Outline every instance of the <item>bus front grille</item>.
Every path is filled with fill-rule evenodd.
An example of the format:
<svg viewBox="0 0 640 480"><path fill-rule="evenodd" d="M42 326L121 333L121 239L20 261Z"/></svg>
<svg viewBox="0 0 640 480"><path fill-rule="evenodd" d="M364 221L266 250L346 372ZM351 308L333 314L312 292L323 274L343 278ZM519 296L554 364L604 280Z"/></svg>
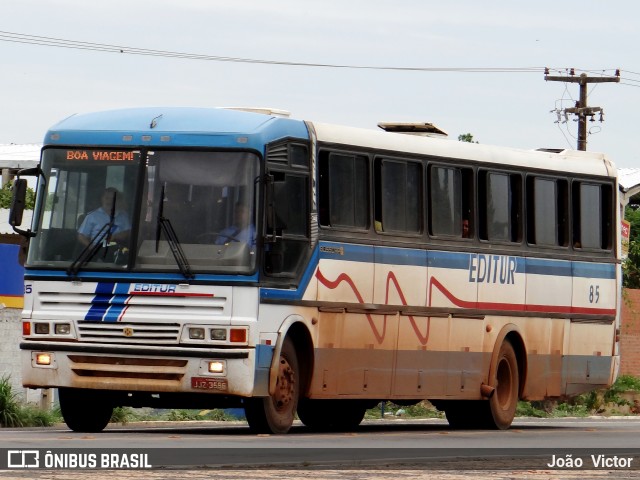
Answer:
<svg viewBox="0 0 640 480"><path fill-rule="evenodd" d="M83 377L119 378L162 381L180 381L185 374L187 360L138 358L116 357L108 357L84 355L69 355L69 359L72 363L72 370L76 375Z"/></svg>
<svg viewBox="0 0 640 480"><path fill-rule="evenodd" d="M176 323L124 323L82 322L77 323L79 339L84 342L120 344L125 345L129 344L148 345L174 345L178 343L180 335L180 325Z"/></svg>

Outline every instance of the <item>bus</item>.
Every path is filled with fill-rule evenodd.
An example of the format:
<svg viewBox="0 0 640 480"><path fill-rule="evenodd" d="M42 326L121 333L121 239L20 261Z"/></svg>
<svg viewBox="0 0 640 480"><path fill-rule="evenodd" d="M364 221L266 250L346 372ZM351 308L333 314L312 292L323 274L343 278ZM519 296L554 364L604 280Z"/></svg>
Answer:
<svg viewBox="0 0 640 480"><path fill-rule="evenodd" d="M559 399L611 385L618 376L621 284L618 186L615 166L604 154L563 150L523 150L467 143L420 134L425 125L382 125L386 132L297 120L279 111L214 108L137 108L74 115L49 128L38 167L22 172L15 181L11 225L30 240L25 266L25 291L21 342L22 382L28 388L57 388L62 415L70 430L97 433L105 428L115 407L198 408L244 408L252 432L287 433L296 417L310 430L348 430L359 426L367 409L387 400L405 406L427 400L444 413L452 428L506 429L512 424L518 400ZM20 226L28 175L38 177L34 216L30 226Z"/></svg>

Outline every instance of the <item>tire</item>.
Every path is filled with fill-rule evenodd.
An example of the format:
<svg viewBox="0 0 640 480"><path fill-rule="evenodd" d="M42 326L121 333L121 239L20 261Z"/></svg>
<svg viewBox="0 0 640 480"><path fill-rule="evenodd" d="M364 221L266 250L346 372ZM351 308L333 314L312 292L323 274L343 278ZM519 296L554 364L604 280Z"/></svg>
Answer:
<svg viewBox="0 0 640 480"><path fill-rule="evenodd" d="M499 351L494 371L494 376L491 380L491 385L495 387L495 391L488 402L488 412L487 417L489 428L503 430L509 428L515 416L518 401L519 385L519 377L517 357L511 343L506 339L502 344Z"/></svg>
<svg viewBox="0 0 640 480"><path fill-rule="evenodd" d="M439 404L444 411L449 425L455 429L496 429L503 430L508 429L514 418L518 400L519 384L519 377L517 359L515 352L510 342L505 340L502 344L498 353L494 370L494 377L490 380L490 384L495 387L494 393L489 400L472 400L444 401Z"/></svg>
<svg viewBox="0 0 640 480"><path fill-rule="evenodd" d="M298 406L298 415L303 424L313 430L318 431L350 431L359 426L363 419L367 408L366 404L357 400L323 400L301 399Z"/></svg>
<svg viewBox="0 0 640 480"><path fill-rule="evenodd" d="M251 430L255 433L262 433L285 434L291 428L297 408L300 391L300 374L296 351L291 340L287 336L283 343L278 364L279 371L274 396L247 399L245 403L245 414Z"/></svg>
<svg viewBox="0 0 640 480"><path fill-rule="evenodd" d="M93 433L101 432L109 422L113 413L114 406L105 398L104 392L100 392L92 390L87 390L64 388L60 388L58 392L61 412L66 425L72 430L76 432Z"/></svg>

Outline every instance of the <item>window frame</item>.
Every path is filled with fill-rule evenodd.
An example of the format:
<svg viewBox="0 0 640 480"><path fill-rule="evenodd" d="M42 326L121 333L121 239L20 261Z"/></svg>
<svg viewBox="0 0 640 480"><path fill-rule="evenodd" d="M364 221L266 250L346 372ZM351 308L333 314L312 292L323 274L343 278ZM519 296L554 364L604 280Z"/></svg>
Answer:
<svg viewBox="0 0 640 480"><path fill-rule="evenodd" d="M417 158L396 157L391 155L380 154L373 156L372 163L372 173L371 177L372 185L372 193L373 199L372 203L373 217L372 225L375 234L385 236L416 237L423 237L425 230L425 178L425 174L427 162L423 159ZM419 182L416 191L418 198L416 205L418 210L416 215L418 223L418 228L416 231L402 230L384 230L384 223L383 212L384 208L382 194L382 183L383 179L382 170L385 162L405 165L405 178L406 176L406 165L411 164L417 166L420 174L416 176ZM381 222L381 229L376 228L377 222ZM408 197L405 191L405 199Z"/></svg>
<svg viewBox="0 0 640 480"><path fill-rule="evenodd" d="M495 244L507 246L518 246L522 245L525 237L524 233L525 229L524 200L524 173L520 170L511 170L502 168L478 167L476 178L477 198L476 208L478 237L481 243L486 244ZM488 181L491 174L504 175L508 177L508 185L510 197L509 212L508 211L509 222L508 229L511 240L497 239L493 239L489 238L489 227L488 223L489 219L488 210Z"/></svg>
<svg viewBox="0 0 640 480"><path fill-rule="evenodd" d="M318 152L318 174L317 178L318 188L317 194L318 212L318 225L320 229L323 229L348 232L366 232L370 230L371 226L371 160L369 155L363 152L357 152L332 149L320 149ZM365 227L342 225L331 225L331 173L330 169L331 157L336 156L352 157L354 162L354 168L356 161L361 157L364 161L364 167L365 171L362 181L362 185L365 190ZM327 179L325 180L321 177L325 172L322 167L325 162L327 165ZM326 208L326 213L321 211ZM355 173L353 179L357 179ZM326 219L327 223L323 223Z"/></svg>

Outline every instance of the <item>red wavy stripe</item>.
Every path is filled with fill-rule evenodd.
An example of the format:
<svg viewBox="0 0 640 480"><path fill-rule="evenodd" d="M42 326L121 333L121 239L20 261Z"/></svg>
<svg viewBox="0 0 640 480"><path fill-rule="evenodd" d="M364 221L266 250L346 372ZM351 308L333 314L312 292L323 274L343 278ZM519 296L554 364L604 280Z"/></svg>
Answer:
<svg viewBox="0 0 640 480"><path fill-rule="evenodd" d="M343 273L341 274L333 281L328 280L322 273L318 267L316 272L316 276L320 282L328 288L332 290L338 287L343 282L347 283L354 293L359 302L363 304L364 300L351 278L347 274ZM379 332L370 314L365 314L372 331L379 345L382 343L386 334L387 319L385 315L382 334Z"/></svg>
<svg viewBox="0 0 640 480"><path fill-rule="evenodd" d="M428 306L432 306L433 286L439 291L455 306L467 309L475 308L480 309L510 311L529 311L545 313L586 314L616 314L615 309L608 309L577 307L551 306L545 305L528 305L508 303L467 301L454 296L436 277L430 277L428 293L429 293ZM341 273L336 279L332 281L326 278L318 268L315 275L323 285L332 290L337 288L343 281L350 287L359 303L364 304L364 300L357 288L354 281L345 273ZM385 304L389 304L390 285L393 284L403 306L408 306L405 296L394 273L390 271L387 276L386 283ZM419 327L414 317L408 314L408 318L416 336L422 345L426 345L429 339L430 331L430 317L427 317L427 328L426 335L422 335ZM370 314L364 314L379 345L383 342L386 334L387 320L387 315L384 315L383 332L379 332Z"/></svg>

